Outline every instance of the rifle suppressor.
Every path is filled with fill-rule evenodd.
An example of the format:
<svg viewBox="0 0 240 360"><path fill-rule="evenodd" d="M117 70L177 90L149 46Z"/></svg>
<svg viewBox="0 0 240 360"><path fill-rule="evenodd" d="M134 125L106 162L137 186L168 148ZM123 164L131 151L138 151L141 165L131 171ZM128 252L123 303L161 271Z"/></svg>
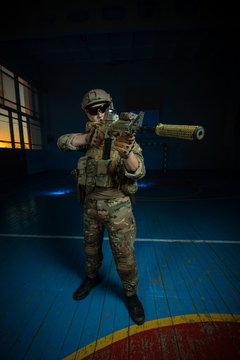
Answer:
<svg viewBox="0 0 240 360"><path fill-rule="evenodd" d="M159 123L156 127L155 129L155 133L159 136L171 137L190 140L202 140L204 136L205 132L204 128L202 126L188 125L173 125L163 124Z"/></svg>

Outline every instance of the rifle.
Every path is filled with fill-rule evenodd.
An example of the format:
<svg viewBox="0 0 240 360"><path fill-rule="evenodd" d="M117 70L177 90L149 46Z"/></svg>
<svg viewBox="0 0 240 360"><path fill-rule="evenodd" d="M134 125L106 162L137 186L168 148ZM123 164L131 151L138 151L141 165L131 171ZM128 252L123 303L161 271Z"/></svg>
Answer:
<svg viewBox="0 0 240 360"><path fill-rule="evenodd" d="M137 115L131 112L122 112L119 117L114 109L106 109L104 117L101 123L101 131L105 134L105 138L103 154L103 160L109 159L110 155L111 145L114 135L124 133L130 135L135 135L135 134L143 131L154 132L159 136L170 137L184 139L193 141L196 140L198 141L203 139L205 132L204 128L202 126L194 125L176 125L164 124L160 123L155 127L143 126L144 112L141 112Z"/></svg>

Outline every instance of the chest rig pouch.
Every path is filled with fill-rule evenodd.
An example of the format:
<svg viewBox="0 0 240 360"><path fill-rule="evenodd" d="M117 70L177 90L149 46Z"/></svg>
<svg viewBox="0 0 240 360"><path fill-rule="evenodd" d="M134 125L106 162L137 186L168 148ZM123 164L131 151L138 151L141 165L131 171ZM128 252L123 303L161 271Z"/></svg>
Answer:
<svg viewBox="0 0 240 360"><path fill-rule="evenodd" d="M102 159L97 161L97 171L96 182L96 186L103 187L112 187L114 184L112 176L112 160L110 159L106 160L102 160Z"/></svg>
<svg viewBox="0 0 240 360"><path fill-rule="evenodd" d="M78 184L86 187L86 194L89 194L95 190L95 186L102 187L112 187L114 184L112 173L113 169L112 168L112 159L104 160L96 160L92 158L87 156L82 156L78 161L76 172Z"/></svg>

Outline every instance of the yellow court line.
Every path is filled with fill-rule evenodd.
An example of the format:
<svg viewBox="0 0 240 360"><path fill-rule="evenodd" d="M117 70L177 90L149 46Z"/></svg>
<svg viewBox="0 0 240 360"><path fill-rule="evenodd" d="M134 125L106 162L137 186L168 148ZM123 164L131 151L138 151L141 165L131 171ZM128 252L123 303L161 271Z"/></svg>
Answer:
<svg viewBox="0 0 240 360"><path fill-rule="evenodd" d="M240 322L240 314L231 315L233 314L218 314L213 313L209 314L197 314L183 315L164 318L151 320L146 322L142 325L138 326L133 324L131 327L122 329L89 344L61 360L79 360L83 359L87 356L112 344L112 342L115 342L125 339L129 336L133 335L156 328L182 324L188 324L203 322ZM114 333L114 341L113 340L113 335Z"/></svg>

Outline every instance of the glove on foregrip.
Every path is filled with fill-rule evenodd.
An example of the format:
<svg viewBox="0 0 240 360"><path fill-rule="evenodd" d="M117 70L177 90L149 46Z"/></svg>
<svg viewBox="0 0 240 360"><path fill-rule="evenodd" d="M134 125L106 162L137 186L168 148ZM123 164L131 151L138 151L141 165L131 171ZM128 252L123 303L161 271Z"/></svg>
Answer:
<svg viewBox="0 0 240 360"><path fill-rule="evenodd" d="M117 137L114 142L115 149L118 151L121 158L127 159L130 155L134 146L135 140L135 136L121 135Z"/></svg>

